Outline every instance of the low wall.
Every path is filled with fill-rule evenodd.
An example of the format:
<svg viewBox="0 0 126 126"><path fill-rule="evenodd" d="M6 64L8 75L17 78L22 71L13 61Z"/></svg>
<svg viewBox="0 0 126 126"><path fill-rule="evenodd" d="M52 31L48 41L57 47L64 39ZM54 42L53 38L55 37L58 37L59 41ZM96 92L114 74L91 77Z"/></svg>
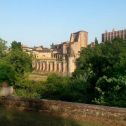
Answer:
<svg viewBox="0 0 126 126"><path fill-rule="evenodd" d="M0 105L2 105L8 107L12 107L16 108L20 110L31 110L40 111L38 112L44 111L52 113L52 114L67 118L71 118L79 120L95 120L100 121L105 123L112 122L113 126L126 126L126 108L120 108L103 106L95 105L84 104L76 103L66 102L51 100L42 100L32 99L28 99L16 97L5 98L4 96L4 98L0 98Z"/></svg>

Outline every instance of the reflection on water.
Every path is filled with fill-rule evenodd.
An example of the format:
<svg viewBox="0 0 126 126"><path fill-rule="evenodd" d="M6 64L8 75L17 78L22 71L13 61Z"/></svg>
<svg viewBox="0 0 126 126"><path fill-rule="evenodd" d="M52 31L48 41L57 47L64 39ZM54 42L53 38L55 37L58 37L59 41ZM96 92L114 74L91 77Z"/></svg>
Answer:
<svg viewBox="0 0 126 126"><path fill-rule="evenodd" d="M53 117L50 115L46 113L32 112L20 112L12 110L6 110L2 108L0 108L0 126L99 126L92 123L92 125L86 122L80 123L81 122L72 121L68 120L55 117Z"/></svg>

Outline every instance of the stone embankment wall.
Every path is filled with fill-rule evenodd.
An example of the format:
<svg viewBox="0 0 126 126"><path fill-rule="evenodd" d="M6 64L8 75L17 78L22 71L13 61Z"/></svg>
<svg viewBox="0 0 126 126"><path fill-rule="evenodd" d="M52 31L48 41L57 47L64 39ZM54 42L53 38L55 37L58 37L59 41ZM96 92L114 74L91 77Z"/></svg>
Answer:
<svg viewBox="0 0 126 126"><path fill-rule="evenodd" d="M54 115L56 115L67 118L69 117L70 118L80 120L89 120L100 121L106 123L110 121L111 122L113 123L110 125L115 124L112 126L126 126L126 108L120 108L103 106L95 105L84 104L76 103L66 102L51 100L46 100L32 99L28 99L16 97L5 98L4 96L4 98L0 98L0 105L1 105L12 108L16 108L20 110L28 110L33 111L33 110L41 112L46 111L44 112L49 112ZM120 123L119 125L117 124Z"/></svg>

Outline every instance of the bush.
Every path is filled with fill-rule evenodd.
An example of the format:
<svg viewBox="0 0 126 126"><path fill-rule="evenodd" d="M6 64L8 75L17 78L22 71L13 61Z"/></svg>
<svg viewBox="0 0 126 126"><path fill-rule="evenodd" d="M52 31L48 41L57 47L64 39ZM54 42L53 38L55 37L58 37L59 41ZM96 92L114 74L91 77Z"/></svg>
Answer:
<svg viewBox="0 0 126 126"><path fill-rule="evenodd" d="M68 77L64 77L54 74L51 75L50 74L47 80L43 86L42 88L41 95L42 98L55 99L63 100L64 99L64 95L66 91L66 90L68 87L69 82L69 78Z"/></svg>
<svg viewBox="0 0 126 126"><path fill-rule="evenodd" d="M113 77L109 78L105 76L102 77L97 81L96 86L96 90L98 94L96 99L95 100L96 103L98 104L117 106L126 107L126 76Z"/></svg>
<svg viewBox="0 0 126 126"><path fill-rule="evenodd" d="M88 102L88 98L86 97L88 85L86 81L86 78L84 77L77 78L75 79L67 77L63 77L55 74L51 74L53 75L50 75L45 83L46 84L43 84L41 92L41 98L53 99L57 100L61 100L75 102Z"/></svg>
<svg viewBox="0 0 126 126"><path fill-rule="evenodd" d="M21 79L23 80L17 81L19 82L15 84L15 86L16 90L15 95L18 96L29 98L40 98L40 94L43 83L44 82L36 82L24 79L25 80Z"/></svg>

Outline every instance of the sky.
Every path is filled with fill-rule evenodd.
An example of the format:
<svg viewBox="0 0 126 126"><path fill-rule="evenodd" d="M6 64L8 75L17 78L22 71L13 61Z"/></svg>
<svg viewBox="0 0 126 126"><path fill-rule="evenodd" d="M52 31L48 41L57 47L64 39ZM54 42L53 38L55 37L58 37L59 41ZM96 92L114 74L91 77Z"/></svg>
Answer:
<svg viewBox="0 0 126 126"><path fill-rule="evenodd" d="M93 41L95 41L94 40L96 36L100 42L101 40L101 34L106 31L104 30L111 31L114 27L116 31L117 30L124 29L126 28L126 0L0 0L0 38L7 40L9 44L10 43L14 40L21 42L25 45L30 46L35 46L44 45L45 47L49 47L52 43L57 44L55 43L59 43L70 40L70 34L81 30L87 31L89 34L89 43Z"/></svg>

